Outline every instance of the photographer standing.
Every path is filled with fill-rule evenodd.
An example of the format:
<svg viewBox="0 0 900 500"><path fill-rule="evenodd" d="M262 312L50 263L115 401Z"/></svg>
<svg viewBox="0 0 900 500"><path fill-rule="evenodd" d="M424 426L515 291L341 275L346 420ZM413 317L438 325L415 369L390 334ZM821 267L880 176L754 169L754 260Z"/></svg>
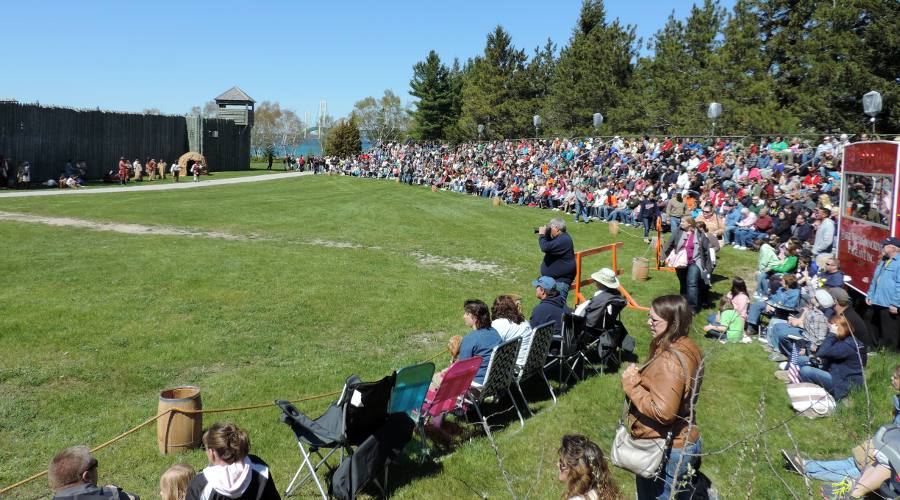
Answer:
<svg viewBox="0 0 900 500"><path fill-rule="evenodd" d="M540 248L544 255L540 270L540 275L552 277L556 280L556 288L565 301L567 294L576 273L576 264L573 239L567 234L565 220L557 217L550 220L546 226L542 226L536 229L539 236L539 242Z"/></svg>

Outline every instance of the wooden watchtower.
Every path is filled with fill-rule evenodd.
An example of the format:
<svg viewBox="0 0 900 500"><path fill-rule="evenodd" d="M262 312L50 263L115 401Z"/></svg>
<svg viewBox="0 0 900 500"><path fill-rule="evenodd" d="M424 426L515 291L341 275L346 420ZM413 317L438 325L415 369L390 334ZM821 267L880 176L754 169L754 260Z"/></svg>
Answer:
<svg viewBox="0 0 900 500"><path fill-rule="evenodd" d="M243 126L252 127L254 122L254 109L255 101L244 92L239 87L235 86L220 95L214 99L218 107L217 113L218 117L234 121L236 125Z"/></svg>

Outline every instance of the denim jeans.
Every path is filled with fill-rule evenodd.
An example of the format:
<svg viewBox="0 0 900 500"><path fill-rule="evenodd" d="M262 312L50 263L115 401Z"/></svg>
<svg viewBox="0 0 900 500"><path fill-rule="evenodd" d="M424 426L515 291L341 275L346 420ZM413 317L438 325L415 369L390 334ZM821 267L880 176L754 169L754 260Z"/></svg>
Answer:
<svg viewBox="0 0 900 500"><path fill-rule="evenodd" d="M760 317L766 306L766 302L764 301L757 302L751 303L748 309L748 314L746 323L749 325L759 325L760 321Z"/></svg>
<svg viewBox="0 0 900 500"><path fill-rule="evenodd" d="M669 219L670 229L673 233L680 224L680 222L681 218L679 217L670 216Z"/></svg>
<svg viewBox="0 0 900 500"><path fill-rule="evenodd" d="M637 500L648 500L652 499L665 500L669 499L673 484L677 489L674 499L690 499L694 491L692 485L680 485L679 481L686 480L691 483L691 479L683 478L689 466L695 471L699 469L700 459L698 455L702 452L702 438L695 443L681 448L672 448L666 463L664 477L658 477L654 479L646 479L636 475Z"/></svg>
<svg viewBox="0 0 900 500"><path fill-rule="evenodd" d="M757 292L766 297L770 296L769 289L769 279L768 281L769 274L765 271L761 271L757 277Z"/></svg>
<svg viewBox="0 0 900 500"><path fill-rule="evenodd" d="M736 236L736 232L737 226L726 226L723 236L724 244L727 245L733 242Z"/></svg>
<svg viewBox="0 0 900 500"><path fill-rule="evenodd" d="M564 301L567 300L567 296L571 285L568 283L557 281L556 284L556 288L559 293L562 297Z"/></svg>
<svg viewBox="0 0 900 500"><path fill-rule="evenodd" d="M651 226L651 219L649 218L642 218L643 225L644 229L644 238L648 237Z"/></svg>
<svg viewBox="0 0 900 500"><path fill-rule="evenodd" d="M839 482L848 478L852 480L860 477L860 472L852 456L841 460L822 461L818 460L805 460L804 465L806 476L817 480L829 482Z"/></svg>
<svg viewBox="0 0 900 500"><path fill-rule="evenodd" d="M808 366L801 366L799 374L801 381L813 383L822 387L831 394L834 389L832 375L827 371L807 365Z"/></svg>
<svg viewBox="0 0 900 500"><path fill-rule="evenodd" d="M580 215L585 223L589 222L589 218L588 209L587 205L583 204L579 202L575 202L575 223L578 223L579 217Z"/></svg>
<svg viewBox="0 0 900 500"><path fill-rule="evenodd" d="M700 269L696 264L692 264L685 268L679 268L675 270L680 283L680 294L686 297L693 310L694 314L698 313L700 308Z"/></svg>
<svg viewBox="0 0 900 500"><path fill-rule="evenodd" d="M791 326L787 323L778 323L774 325L770 325L768 333L768 340L770 345L776 352L780 352L789 357L791 353L792 341L787 336L798 336L802 337L803 331L801 328Z"/></svg>

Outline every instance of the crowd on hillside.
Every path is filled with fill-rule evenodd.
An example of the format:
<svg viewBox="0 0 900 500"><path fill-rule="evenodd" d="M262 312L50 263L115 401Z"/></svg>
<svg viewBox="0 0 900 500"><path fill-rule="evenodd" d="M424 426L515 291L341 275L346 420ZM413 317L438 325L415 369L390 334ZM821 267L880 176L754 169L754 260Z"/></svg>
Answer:
<svg viewBox="0 0 900 500"><path fill-rule="evenodd" d="M825 137L816 146L775 138L744 146L723 139L705 145L693 139L645 138L634 140L615 138L610 141L510 141L456 146L388 144L353 159L322 158L298 167L356 176L388 179L558 211L548 224L537 229L538 246L544 257L532 286L539 302L527 318L519 295L496 296L491 306L477 298L464 302L465 335L453 336L447 343L454 362L434 376L420 413L424 414L446 385L459 383L458 368L469 361L470 377L462 386L466 400L476 407L481 393L493 390L498 370L510 369L506 384L529 373L535 348L547 348L538 360L540 373L553 364L569 366L589 345L606 365L634 347L617 315L627 305L614 270L601 269L591 275L598 291L572 311L567 300L575 275L574 243L568 233L566 216L576 224L602 221L641 226L646 243L658 223L668 233L660 255L677 275L680 293L654 298L645 322L651 338L647 360L624 368L620 376L627 403L608 456L585 435L565 435L559 450L559 480L566 484L563 499L622 498L606 462L633 472L638 498L684 498L710 493L709 481L699 469L703 446L695 410L705 372L702 343L691 335L693 317L711 304L710 284L723 246L759 252L753 281L734 276L729 292L719 298L703 332L715 342L752 344L756 338L780 368L774 375L785 382L796 411L824 416L864 384L864 368L876 348L900 348L900 265L894 262L900 252L900 239L879 241L883 257L869 282L864 316L853 307L835 250L841 151L848 139ZM265 462L250 454L247 434L232 424L215 424L203 437L210 465L198 474L187 468L167 471L160 484L164 492L177 478L179 494L169 498L279 498ZM848 458L815 461L783 449L786 466L797 473L828 483L821 490L823 498L860 498L867 493L900 494L900 396L895 396L890 421ZM105 498L126 498L122 490L97 487L96 462L83 447L62 452L80 459L64 481L51 463L50 481L60 500L87 492ZM891 187L861 185L851 196L857 216L877 221L891 218ZM822 396L795 403L791 390L801 388ZM439 430L443 414L467 410L454 405L429 422ZM900 365L890 384L900 394ZM553 344L540 341L542 330L552 331ZM568 350L577 324L576 353ZM500 354L511 342L514 350Z"/></svg>

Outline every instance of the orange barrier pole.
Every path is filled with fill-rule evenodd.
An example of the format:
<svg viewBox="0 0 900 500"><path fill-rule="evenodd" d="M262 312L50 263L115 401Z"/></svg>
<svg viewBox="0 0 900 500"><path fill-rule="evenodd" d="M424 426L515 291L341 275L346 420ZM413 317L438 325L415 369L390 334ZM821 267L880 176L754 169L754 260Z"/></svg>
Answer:
<svg viewBox="0 0 900 500"><path fill-rule="evenodd" d="M656 245L656 270L661 271L675 272L675 269L670 267L663 267L660 265L661 259L661 250L662 246L661 241L661 217L658 217L656 227L657 225L657 231L658 233Z"/></svg>
<svg viewBox="0 0 900 500"><path fill-rule="evenodd" d="M619 289L623 296L627 302L627 307L637 310L645 311L649 311L649 308L641 306L636 302L625 288L620 284Z"/></svg>
<svg viewBox="0 0 900 500"><path fill-rule="evenodd" d="M612 269L618 276L619 272L617 265L617 247L613 245L612 250Z"/></svg>
<svg viewBox="0 0 900 500"><path fill-rule="evenodd" d="M580 293L580 288L581 282L580 278L581 274L581 266L582 252L578 252L575 254L576 258L576 276L574 289L575 295L575 303L576 305L583 301L583 297Z"/></svg>

